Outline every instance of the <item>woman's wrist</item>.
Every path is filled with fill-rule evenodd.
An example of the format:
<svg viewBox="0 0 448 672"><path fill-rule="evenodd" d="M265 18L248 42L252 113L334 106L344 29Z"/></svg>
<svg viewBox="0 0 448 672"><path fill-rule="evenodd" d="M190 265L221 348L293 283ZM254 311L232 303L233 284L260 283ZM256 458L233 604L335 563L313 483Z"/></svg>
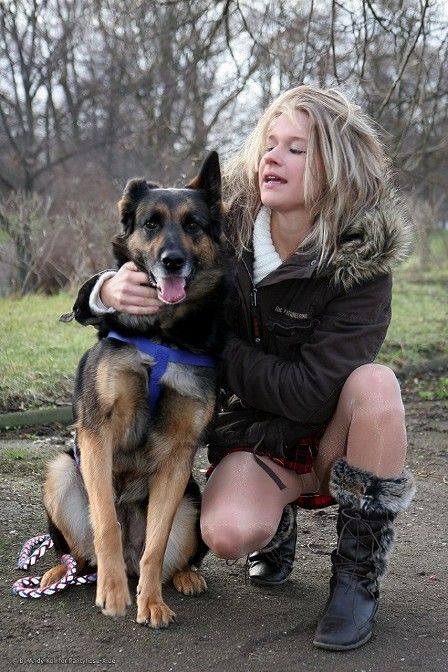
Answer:
<svg viewBox="0 0 448 672"><path fill-rule="evenodd" d="M107 300L101 292L106 281L115 276L116 272L117 271L111 270L103 272L98 278L90 294L89 301L89 308L93 315L98 316L116 312L115 307L107 305Z"/></svg>

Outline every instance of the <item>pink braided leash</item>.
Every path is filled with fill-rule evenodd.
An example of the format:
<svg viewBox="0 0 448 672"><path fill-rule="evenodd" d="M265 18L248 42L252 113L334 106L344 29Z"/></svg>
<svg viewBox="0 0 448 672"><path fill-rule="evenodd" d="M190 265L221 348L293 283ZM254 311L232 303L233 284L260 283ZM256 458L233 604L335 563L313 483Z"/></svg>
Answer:
<svg viewBox="0 0 448 672"><path fill-rule="evenodd" d="M88 583L95 583L97 578L96 573L80 576L76 576L77 568L77 564L74 558L70 554L61 555L60 563L64 565L66 569L66 573L57 581L49 585L44 588L40 588L40 582L42 577L27 577L17 580L12 587L12 592L17 595L24 598L37 598L47 595L52 595L63 590L69 586L76 585L84 585ZM42 534L34 537L28 540L23 546L18 558L17 567L25 570L34 565L49 549L53 547L53 542L49 534Z"/></svg>

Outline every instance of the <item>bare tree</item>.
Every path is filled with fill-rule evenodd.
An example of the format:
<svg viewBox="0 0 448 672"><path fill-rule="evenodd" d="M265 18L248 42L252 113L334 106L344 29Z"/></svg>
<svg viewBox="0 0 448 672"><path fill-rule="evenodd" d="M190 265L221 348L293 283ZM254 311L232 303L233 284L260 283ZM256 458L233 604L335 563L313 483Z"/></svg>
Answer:
<svg viewBox="0 0 448 672"><path fill-rule="evenodd" d="M0 130L9 150L9 159L0 170L0 181L11 190L19 188L27 192L35 191L37 179L56 165L67 160L79 150L78 117L84 94L77 85L73 57L75 46L79 39L79 27L86 8L83 0L40 0L6 0L0 7ZM7 171L12 162L17 166L13 181ZM72 76L71 89L67 86L69 70ZM67 129L67 118L72 122ZM66 100L60 99L63 91Z"/></svg>
<svg viewBox="0 0 448 672"><path fill-rule="evenodd" d="M340 0L295 2L291 0L131 0L5 0L0 4L0 226L15 243L17 257L23 269L35 268L27 255L34 242L26 226L17 234L12 211L1 202L10 191L51 195L53 205L48 217L59 216L74 239L79 234L68 217L68 199L82 201L77 211L82 225L85 209L95 209L117 197L128 176L143 174L161 182L184 181L209 146L224 152L242 140L263 108L284 89L303 83L342 87L355 97L381 126L400 181L421 200L435 203L446 190L448 121L448 53L447 14L442 0ZM103 235L109 235L108 227L99 214ZM100 236L91 232L97 246ZM81 226L87 237L90 227Z"/></svg>

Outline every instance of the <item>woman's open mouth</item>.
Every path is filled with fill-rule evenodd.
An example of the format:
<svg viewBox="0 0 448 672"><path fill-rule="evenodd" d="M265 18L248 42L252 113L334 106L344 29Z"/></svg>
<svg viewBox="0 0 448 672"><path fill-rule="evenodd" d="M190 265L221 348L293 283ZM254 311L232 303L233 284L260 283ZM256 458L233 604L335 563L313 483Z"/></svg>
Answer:
<svg viewBox="0 0 448 672"><path fill-rule="evenodd" d="M288 181L286 179L273 174L266 174L263 179L264 184L284 184Z"/></svg>

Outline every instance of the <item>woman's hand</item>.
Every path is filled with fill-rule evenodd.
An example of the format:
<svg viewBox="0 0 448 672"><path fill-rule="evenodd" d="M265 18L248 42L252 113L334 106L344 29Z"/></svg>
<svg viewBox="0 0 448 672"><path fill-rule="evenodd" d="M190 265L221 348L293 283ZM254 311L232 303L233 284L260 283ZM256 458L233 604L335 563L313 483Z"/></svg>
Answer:
<svg viewBox="0 0 448 672"><path fill-rule="evenodd" d="M157 293L155 289L148 286L148 277L146 273L139 271L134 262L127 262L118 271L115 275L104 282L100 291L100 296L101 300L106 307L111 307L120 312L138 315L153 315L158 312L162 304L157 298Z"/></svg>

